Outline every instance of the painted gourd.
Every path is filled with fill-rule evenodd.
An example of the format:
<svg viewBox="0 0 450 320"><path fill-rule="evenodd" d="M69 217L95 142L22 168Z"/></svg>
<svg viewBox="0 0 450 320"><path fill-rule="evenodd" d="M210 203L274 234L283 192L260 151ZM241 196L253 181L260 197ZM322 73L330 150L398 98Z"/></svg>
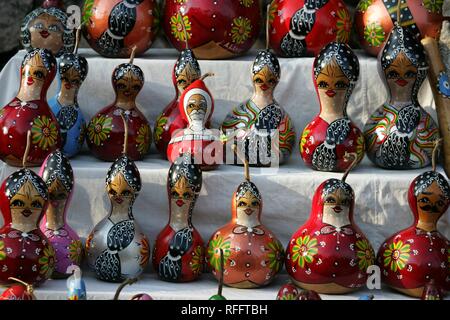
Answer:
<svg viewBox="0 0 450 320"><path fill-rule="evenodd" d="M300 141L300 152L305 164L315 170L341 172L345 171L351 163L344 160L345 153L356 153L360 162L364 156L364 137L361 131L350 119L347 114L347 105L359 76L359 65L358 58L347 44L331 42L321 51L314 61L313 72L313 79L320 103L320 113L304 128Z"/></svg>
<svg viewBox="0 0 450 320"><path fill-rule="evenodd" d="M121 155L124 142L124 126L121 117L122 114L126 117L128 125L128 158L134 161L143 159L150 149L151 139L151 131L149 123L145 116L138 108L136 104L136 98L143 87L144 83L144 75L142 70L137 66L133 64L133 58L131 58L129 63L120 64L113 72L112 78L112 82L116 95L115 102L99 111L90 121L87 128L86 138L87 144L93 155L102 160L107 161L114 161Z"/></svg>
<svg viewBox="0 0 450 320"><path fill-rule="evenodd" d="M442 14L443 0L394 0L390 1L380 0L360 0L356 9L354 20L356 33L360 44L365 51L373 56L377 56L382 49L386 41L388 36L394 27L395 23L399 21L401 26L407 27L411 33L417 37L423 37L428 36L436 38L441 28L441 24L443 19ZM400 14L400 21L397 19Z"/></svg>
<svg viewBox="0 0 450 320"><path fill-rule="evenodd" d="M87 300L86 286L84 281L82 278L82 273L80 267L76 265L70 265L65 272L68 274L72 274L67 280L66 285L68 290L67 293L67 300Z"/></svg>
<svg viewBox="0 0 450 320"><path fill-rule="evenodd" d="M46 281L53 273L55 261L55 253L54 249L45 236L39 229L39 223L46 209L48 201L48 190L44 181L33 171L25 167L14 172L5 179L0 188L0 207L4 222L3 226L0 230L0 271L0 284L4 286L15 282L9 277L14 277L31 285L36 286ZM30 138L31 134L29 131L27 146L23 161L25 163L31 143Z"/></svg>
<svg viewBox="0 0 450 320"><path fill-rule="evenodd" d="M434 279L432 279L425 285L421 298L421 300L443 300L442 290L436 286Z"/></svg>
<svg viewBox="0 0 450 320"><path fill-rule="evenodd" d="M332 178L325 181L316 189L312 202L312 209L309 219L293 235L288 243L286 265L287 272L295 284L305 289L327 294L341 294L351 292L365 285L367 277L366 271L368 267L374 264L375 258L373 249L366 237L359 229L354 222L354 213L355 197L353 189L345 180L348 173L356 163L358 157L353 153L353 163L348 169L342 180Z"/></svg>
<svg viewBox="0 0 450 320"><path fill-rule="evenodd" d="M111 205L108 215L95 226L86 240L86 250L88 265L93 269L100 280L111 282L121 282L130 277L137 277L141 275L148 263L150 256L150 246L147 238L134 218L133 213L133 204L141 189L141 180L139 171L133 160L127 154L127 145L128 128L126 116L121 116L125 129L123 154L115 160L108 171L106 179L106 189Z"/></svg>
<svg viewBox="0 0 450 320"><path fill-rule="evenodd" d="M270 33L270 45L280 57L290 57L316 56L324 46L333 41L344 43L348 42L352 25L350 14L342 0L273 0L269 9Z"/></svg>
<svg viewBox="0 0 450 320"><path fill-rule="evenodd" d="M280 65L276 56L269 50L264 50L259 52L252 66L252 80L254 88L254 92L252 97L233 109L226 117L223 122L221 128L222 132L226 138L227 145L236 144L240 150L245 156L251 166L273 166L277 163L283 163L287 161L291 154L295 140L295 131L292 120L287 113L278 103L274 98L273 93L280 79Z"/></svg>
<svg viewBox="0 0 450 320"><path fill-rule="evenodd" d="M267 285L272 282L283 266L284 256L284 250L281 243L269 229L261 224L260 218L262 210L262 199L261 194L254 183L250 181L248 163L238 151L239 156L245 165L246 180L239 185L232 198L232 220L213 234L209 241L206 257L215 278L220 279L221 270L223 269L223 283L228 286L239 288L257 288ZM222 250L224 262L222 267L220 262Z"/></svg>
<svg viewBox="0 0 450 320"><path fill-rule="evenodd" d="M85 37L91 47L98 53L103 56L113 58L122 58L129 57L134 46L136 46L136 55L141 55L150 48L157 33L156 4L155 0L85 0L82 14L83 32Z"/></svg>
<svg viewBox="0 0 450 320"><path fill-rule="evenodd" d="M161 231L156 239L153 256L153 266L160 279L173 282L186 282L195 280L200 276L203 271L204 263L204 243L199 232L195 228L192 223L192 216L195 205L202 186L202 172L199 166L194 164L194 160L190 154L182 154L170 167L167 180L167 189L169 201L169 222Z"/></svg>
<svg viewBox="0 0 450 320"><path fill-rule="evenodd" d="M83 246L78 234L67 224L67 213L74 190L74 174L69 160L59 149L49 155L44 162L39 173L48 188L49 200L45 213L40 225L41 230L55 250L55 264L52 278L67 278L70 274L66 272L68 266L75 265L80 266L83 255Z"/></svg>
<svg viewBox="0 0 450 320"><path fill-rule="evenodd" d="M437 230L437 222L447 210L450 203L450 187L446 178L435 170L425 172L415 178L410 185L408 193L408 202L414 218L413 225L389 237L380 247L377 257L377 263L381 270L382 281L394 289L411 296L421 297L431 281L440 292L448 292L450 288L450 267L449 263L450 249L450 241Z"/></svg>
<svg viewBox="0 0 450 320"><path fill-rule="evenodd" d="M59 76L59 86L58 93L48 101L49 105L59 124L62 142L62 150L66 156L71 157L75 156L81 149L84 143L86 128L85 119L78 103L78 93L80 88L88 73L88 63L86 59L78 54L75 49L74 53L64 53L59 60L59 66L58 70Z"/></svg>
<svg viewBox="0 0 450 320"><path fill-rule="evenodd" d="M189 125L184 129L180 129L174 132L167 149L167 158L172 163L181 155L185 153L189 153L193 155L196 164L199 164L202 170L211 170L216 168L222 163L223 157L223 146L217 130L206 128L206 124L211 120L214 109L214 100L202 79L212 74L206 74L201 78L193 82L189 87L187 87L180 98L179 105L179 111L184 121Z"/></svg>
<svg viewBox="0 0 450 320"><path fill-rule="evenodd" d="M276 300L298 300L298 297L300 293L300 290L295 285L291 283L284 284L286 285L281 286L277 294Z"/></svg>
<svg viewBox="0 0 450 320"><path fill-rule="evenodd" d="M31 141L31 147L25 163L30 166L40 166L48 154L60 147L61 141L59 130L59 126L56 119L47 103L46 97L47 91L56 74L56 61L52 54L47 49L34 49L25 55L21 67L21 76L19 92L15 98L0 110L0 126L2 129L0 136L0 156L3 161L12 166L21 166L22 162L22 158L27 144L27 133L30 129L32 134Z"/></svg>
<svg viewBox="0 0 450 320"><path fill-rule="evenodd" d="M181 52L174 66L172 74L172 78L176 94L174 99L166 106L156 121L154 132L154 139L156 147L160 154L165 158L167 157L167 148L174 132L180 129L186 128L187 124L180 113L179 106L179 99L186 88L201 77L201 72L199 64L192 50L187 48Z"/></svg>
<svg viewBox="0 0 450 320"><path fill-rule="evenodd" d="M58 57L65 53L68 53L73 51L75 44L75 33L74 29L70 29L68 23L68 16L60 6L59 8L59 1L54 1L54 4L50 1L45 1L42 7L39 7L29 13L22 22L20 33L21 43L26 50L30 51L36 48L48 49L54 55Z"/></svg>
<svg viewBox="0 0 450 320"><path fill-rule="evenodd" d="M174 47L180 51L184 49L184 43L186 39L186 35L183 30L183 23L185 24L189 46L194 52L197 58L202 59L224 59L240 55L244 53L251 48L257 39L260 31L260 27L261 13L259 1L255 0L225 1L196 0L182 1L169 0L165 2L162 26L167 37Z"/></svg>
<svg viewBox="0 0 450 320"><path fill-rule="evenodd" d="M365 124L364 133L368 158L376 165L386 169L415 169L427 166L431 163L431 155L433 147L433 141L437 139L439 135L436 123L418 102L418 92L427 75L428 66L424 49L421 43L405 28L396 25L392 31L386 44L379 56L379 71L381 76L385 81L389 95L388 100L373 113Z"/></svg>
<svg viewBox="0 0 450 320"><path fill-rule="evenodd" d="M33 292L34 292L34 287L29 284L16 278L10 277L10 281L11 280L18 282L18 284L13 284L0 295L0 300L36 300L36 298Z"/></svg>

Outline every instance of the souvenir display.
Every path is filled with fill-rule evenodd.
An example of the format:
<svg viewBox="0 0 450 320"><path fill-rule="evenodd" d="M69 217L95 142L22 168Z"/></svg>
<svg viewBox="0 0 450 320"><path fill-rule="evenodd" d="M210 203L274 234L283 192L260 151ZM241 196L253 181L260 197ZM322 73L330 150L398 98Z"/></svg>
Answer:
<svg viewBox="0 0 450 320"><path fill-rule="evenodd" d="M270 44L277 54L284 57L293 57L314 56L318 54L322 48L330 42L335 41L342 43L348 43L352 26L351 16L342 0L300 0L296 1L274 0L271 4L268 14L270 23Z"/></svg>
<svg viewBox="0 0 450 320"><path fill-rule="evenodd" d="M226 225L215 232L210 239L206 257L215 277L219 279L222 269L223 271L223 281L225 285L238 288L257 288L267 285L272 282L281 269L284 261L284 251L281 243L270 230L260 223L262 208L262 196L254 183L250 181L249 168L248 162L235 146L234 149L245 166L245 181L239 185L232 198L232 220ZM220 258L221 248L223 252L224 266L221 267Z"/></svg>
<svg viewBox="0 0 450 320"><path fill-rule="evenodd" d="M359 76L359 62L357 57L348 45L343 43L331 42L321 51L314 61L313 70L313 79L320 103L320 113L305 127L300 140L300 153L306 165L320 171L344 171L352 164L344 159L345 153L357 153L357 163L364 158L364 137L361 131L350 119L347 114L347 105Z"/></svg>
<svg viewBox="0 0 450 320"><path fill-rule="evenodd" d="M421 300L443 300L443 296L441 290L438 288L437 288L433 278L425 285L421 298Z"/></svg>
<svg viewBox="0 0 450 320"><path fill-rule="evenodd" d="M36 300L36 298L34 294L33 295L34 287L29 284L21 280L11 277L9 277L9 280L15 281L19 283L17 284L13 284L0 295L0 300Z"/></svg>
<svg viewBox="0 0 450 320"><path fill-rule="evenodd" d="M68 300L85 300L87 299L85 282L82 278L82 273L79 267L75 265L72 265L67 268L66 273L69 274L73 274L67 280L67 290L68 288L67 297Z"/></svg>
<svg viewBox="0 0 450 320"><path fill-rule="evenodd" d="M167 157L167 147L172 137L173 133L180 129L186 128L188 124L183 118L180 113L179 104L179 99L186 88L201 77L201 71L200 66L193 52L189 47L186 41L186 47L180 54L174 66L172 74L172 79L175 90L175 97L164 109L158 118L154 130L154 139L156 147L159 152L163 157ZM186 30L182 20L183 29ZM209 128L208 122L205 127Z"/></svg>
<svg viewBox="0 0 450 320"><path fill-rule="evenodd" d="M173 282L186 282L195 280L201 275L204 265L204 243L199 232L195 228L192 223L192 216L195 205L202 186L202 172L199 165L194 164L194 160L190 154L182 154L170 167L167 180L167 190L169 201L169 221L156 238L153 255L153 266L160 279Z"/></svg>
<svg viewBox="0 0 450 320"><path fill-rule="evenodd" d="M62 142L62 151L69 157L76 155L81 149L84 143L86 125L84 117L78 103L78 94L80 87L87 76L88 72L88 63L85 58L77 54L79 40L73 53L65 53L60 57L58 70L59 76L59 87L58 92L53 98L48 101L49 105L59 124ZM79 33L77 30L77 41L79 38Z"/></svg>
<svg viewBox="0 0 450 320"><path fill-rule="evenodd" d="M220 276L218 284L218 290L217 294L214 295L209 298L209 300L227 300L222 294L223 289L224 269L224 260L223 249L221 249L219 250L220 260Z"/></svg>
<svg viewBox="0 0 450 320"><path fill-rule="evenodd" d="M55 76L56 70L56 61L52 54L47 49L35 49L25 54L21 67L21 74L20 87L18 93L14 99L0 110L0 127L2 128L0 136L0 158L9 165L19 167L22 163L22 159L27 143L27 133L30 129L32 134L31 146L26 161L26 165L33 166L40 166L48 154L60 147L61 141L59 130L59 126L55 117L49 107L46 99L47 91Z"/></svg>
<svg viewBox="0 0 450 320"><path fill-rule="evenodd" d="M276 300L298 300L299 294L300 294L300 290L294 285L291 283L287 283L289 284L282 285L277 294Z"/></svg>
<svg viewBox="0 0 450 320"><path fill-rule="evenodd" d="M162 25L168 39L176 49L180 51L184 49L184 43L187 38L189 44L198 59L223 59L241 55L251 48L257 39L260 29L261 11L259 1L253 0L228 1L223 2L204 0L174 1L165 1ZM187 34L183 30L183 23L186 27Z"/></svg>
<svg viewBox="0 0 450 320"><path fill-rule="evenodd" d="M443 139L443 151L444 161L443 165L446 175L450 177L450 134L448 129L450 126L449 116L450 104L450 82L443 60L444 55L441 55L439 48L440 47L448 46L448 44L442 43L438 43L434 38L427 37L421 41L427 53L428 61L430 66L430 70L428 78L431 86L436 107L437 117L439 125L440 133ZM450 47L446 48L450 50Z"/></svg>
<svg viewBox="0 0 450 320"><path fill-rule="evenodd" d="M21 41L24 48L29 51L38 48L47 49L52 52L52 54L58 57L65 53L68 53L73 51L75 43L75 30L68 27L68 17L61 5L60 1L45 1L42 6L37 8L29 13L22 22L20 33Z"/></svg>
<svg viewBox="0 0 450 320"><path fill-rule="evenodd" d="M157 17L156 19L157 3L153 0L85 0L82 12L82 21L84 35L90 46L98 53L103 56L113 58L122 58L129 57L134 46L136 46L136 55L140 55L150 48L157 33Z"/></svg>
<svg viewBox="0 0 450 320"><path fill-rule="evenodd" d="M248 161L251 166L269 166L275 163L284 163L289 157L292 151L295 140L295 131L292 120L287 113L278 103L274 97L274 91L280 79L281 71L279 62L276 56L268 49L258 52L252 66L252 79L254 90L252 97L233 109L226 117L223 122L221 128L228 145L232 144L236 144Z"/></svg>
<svg viewBox="0 0 450 320"><path fill-rule="evenodd" d="M389 93L388 100L371 115L364 128L364 132L368 157L377 166L388 169L416 169L430 165L433 146L433 141L437 139L439 134L436 124L429 114L422 108L418 101L418 92L427 75L428 66L423 45L405 28L396 25L390 34L388 40L379 57L379 71L386 84Z"/></svg>
<svg viewBox="0 0 450 320"><path fill-rule="evenodd" d="M214 109L214 102L211 94L203 81L207 77L213 74L207 73L198 80L194 81L191 85L187 87L181 96L179 103L179 111L184 121L189 125L184 129L180 129L173 133L167 149L167 158L172 163L181 155L187 153L191 154L194 158L195 164L199 164L202 170L211 170L216 168L223 160L223 146L219 136L216 130L206 128L206 123L211 120Z"/></svg>
<svg viewBox="0 0 450 320"><path fill-rule="evenodd" d="M122 283L121 284L116 291L115 295L113 299L114 300L119 300L119 297L121 292L125 286L130 285L131 285L137 282L139 280L136 278L128 278ZM149 295L144 293L140 293L132 296L133 297L129 300L153 300L153 298Z"/></svg>
<svg viewBox="0 0 450 320"><path fill-rule="evenodd" d="M293 282L304 289L313 290L319 293L332 294L348 293L365 285L367 277L366 269L374 263L374 252L368 240L355 224L353 211L355 203L355 197L354 192L350 185L345 182L347 175L356 164L358 160L356 153L351 154L352 162L341 180L332 178L325 181L317 188L313 198L312 210L308 221L296 231L289 242L287 250L286 268ZM350 153L345 159L350 160Z"/></svg>
<svg viewBox="0 0 450 320"><path fill-rule="evenodd" d="M447 238L437 230L437 222L447 210L450 203L450 186L446 178L435 170L435 160L438 144L437 142L433 154L433 170L425 172L416 177L410 185L408 193L408 202L414 218L413 225L391 236L381 245L377 257L377 264L381 269L382 281L394 289L411 296L421 297L429 282L434 279L433 285L439 290L444 292L450 290L450 266L449 261L450 243Z"/></svg>
<svg viewBox="0 0 450 320"><path fill-rule="evenodd" d="M7 285L15 282L9 278L14 277L31 285L37 286L47 280L53 273L55 261L55 250L44 235L39 229L39 223L47 207L48 191L45 182L33 171L25 167L25 161L31 148L31 132L28 131L26 148L23 158L23 168L14 172L5 179L0 188L0 207L3 218L4 224L0 231L0 278L0 285Z"/></svg>
<svg viewBox="0 0 450 320"><path fill-rule="evenodd" d="M122 282L126 278L139 276L147 266L150 256L150 246L147 238L142 232L133 215L133 204L141 188L141 180L139 171L134 162L127 154L128 138L128 129L126 117L122 114L123 127L125 127L123 152L121 156L114 161L107 174L106 181L106 189L111 205L110 213L96 225L86 240L86 250L88 265L93 269L100 280L111 282Z"/></svg>
<svg viewBox="0 0 450 320"><path fill-rule="evenodd" d="M102 160L107 161L113 161L121 156L124 142L124 127L121 116L124 115L127 121L128 129L128 158L134 161L143 159L150 149L151 139L151 130L148 121L142 112L138 108L136 104L136 98L143 87L144 83L144 75L142 70L137 66L133 64L134 58L134 53L132 53L129 63L120 64L113 72L112 78L112 82L116 95L115 102L99 111L91 120L87 128L86 138L87 144L93 155Z"/></svg>
<svg viewBox="0 0 450 320"><path fill-rule="evenodd" d="M356 33L363 49L368 53L375 56L381 51L387 39L395 24L398 23L409 30L411 34L419 38L427 36L434 37L438 35L441 25L443 19L442 14L443 0L417 0L413 1L401 0L360 0L355 13L354 20Z"/></svg>
<svg viewBox="0 0 450 320"><path fill-rule="evenodd" d="M40 229L45 235L48 240L55 250L55 264L52 278L67 278L71 273L66 272L67 268L72 265L80 266L83 254L83 246L78 234L67 224L67 213L73 193L74 181L74 174L69 160L59 149L49 155L44 162L39 173L48 188L48 195L49 199L45 214L40 224Z"/></svg>

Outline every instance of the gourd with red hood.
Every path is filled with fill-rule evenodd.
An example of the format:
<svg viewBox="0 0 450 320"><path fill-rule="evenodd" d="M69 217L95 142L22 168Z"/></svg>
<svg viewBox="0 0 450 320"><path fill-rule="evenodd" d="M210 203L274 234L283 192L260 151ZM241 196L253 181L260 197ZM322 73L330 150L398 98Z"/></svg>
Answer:
<svg viewBox="0 0 450 320"><path fill-rule="evenodd" d="M3 161L12 166L21 166L22 162L22 158L27 144L27 133L30 129L32 134L31 141L31 145L28 156L25 163L30 166L40 166L48 154L60 147L61 141L58 123L49 106L46 99L47 91L56 74L56 61L51 52L45 49L34 49L25 54L21 67L21 74L20 87L17 96L9 103L0 110L0 126L2 129L0 135L0 157Z"/></svg>
<svg viewBox="0 0 450 320"><path fill-rule="evenodd" d="M365 285L367 277L366 271L369 266L374 264L374 253L372 247L366 237L355 224L353 214L355 199L354 191L345 179L352 167L356 164L357 156L353 154L353 162L347 170L342 180L332 178L321 183L314 194L311 214L307 222L296 231L289 242L287 250L286 269L295 284L305 289L327 294L341 294L351 292Z"/></svg>

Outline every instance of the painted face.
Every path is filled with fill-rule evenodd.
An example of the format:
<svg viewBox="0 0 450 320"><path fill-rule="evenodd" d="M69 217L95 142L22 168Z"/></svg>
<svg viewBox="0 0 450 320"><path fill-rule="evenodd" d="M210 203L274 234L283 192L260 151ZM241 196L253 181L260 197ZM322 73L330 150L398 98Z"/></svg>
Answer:
<svg viewBox="0 0 450 320"><path fill-rule="evenodd" d="M384 71L385 76L389 87L393 93L398 92L406 92L407 96L411 96L415 81L417 80L417 76L418 70L407 57L403 52L400 52L395 59Z"/></svg>
<svg viewBox="0 0 450 320"><path fill-rule="evenodd" d="M439 187L438 183L435 181L417 196L417 207L419 215L419 220L426 223L431 223L435 224L447 208L448 200L442 191Z"/></svg>
<svg viewBox="0 0 450 320"><path fill-rule="evenodd" d="M37 54L32 57L22 69L22 75L21 84L22 88L26 88L33 91L40 92L44 85L48 72L39 54Z"/></svg>
<svg viewBox="0 0 450 320"><path fill-rule="evenodd" d="M259 213L261 203L260 202L250 191L247 191L244 195L236 200L237 202L237 212L238 218L245 217L255 216Z"/></svg>
<svg viewBox="0 0 450 320"><path fill-rule="evenodd" d="M333 58L330 63L325 66L318 75L316 79L319 94L322 104L326 104L329 103L337 107L344 107L344 104L346 93L350 86L350 82L349 80L342 71L335 59Z"/></svg>
<svg viewBox="0 0 450 320"><path fill-rule="evenodd" d="M109 197L113 204L121 205L129 205L133 199L134 195L134 190L129 186L124 177L120 172L112 178L110 183L108 183L107 188L108 193Z"/></svg>
<svg viewBox="0 0 450 320"><path fill-rule="evenodd" d="M341 188L337 188L337 189L325 196L323 200L323 216L322 221L333 226L337 227L341 227L350 224L349 215L351 200Z"/></svg>
<svg viewBox="0 0 450 320"><path fill-rule="evenodd" d="M30 181L27 181L10 200L10 205L12 220L12 225L19 225L26 226L30 229L37 226L38 221L45 204L45 200L44 200Z"/></svg>
<svg viewBox="0 0 450 320"><path fill-rule="evenodd" d="M186 178L182 176L175 184L171 189L171 198L172 206L176 208L176 207L181 208L185 207L189 207L195 196L194 192L193 191L189 186L189 184Z"/></svg>
<svg viewBox="0 0 450 320"><path fill-rule="evenodd" d="M274 89L278 83L278 81L276 77L273 72L272 72L268 66L263 67L260 71L253 75L253 81L255 89L258 92L273 92Z"/></svg>
<svg viewBox="0 0 450 320"><path fill-rule="evenodd" d="M188 103L186 110L188 117L193 121L203 122L205 120L205 116L208 108L207 101L203 95L199 94L194 94L189 98Z"/></svg>
<svg viewBox="0 0 450 320"><path fill-rule="evenodd" d="M46 48L52 51L53 54L57 54L63 45L63 37L64 27L55 16L44 13L39 16L33 20L30 24L31 42L31 46L37 48Z"/></svg>
<svg viewBox="0 0 450 320"><path fill-rule="evenodd" d="M74 91L78 90L81 85L82 82L80 74L76 69L72 67L61 75L61 81L62 89L68 91Z"/></svg>
<svg viewBox="0 0 450 320"><path fill-rule="evenodd" d="M180 95L184 92L184 91L191 83L200 78L200 75L195 68L193 68L191 64L187 64L186 66L180 73L176 78L177 87Z"/></svg>
<svg viewBox="0 0 450 320"><path fill-rule="evenodd" d="M128 71L124 76L117 80L115 84L115 88L118 96L118 100L123 100L127 101L135 99L142 88L143 84L141 80L135 75L134 75L132 71Z"/></svg>

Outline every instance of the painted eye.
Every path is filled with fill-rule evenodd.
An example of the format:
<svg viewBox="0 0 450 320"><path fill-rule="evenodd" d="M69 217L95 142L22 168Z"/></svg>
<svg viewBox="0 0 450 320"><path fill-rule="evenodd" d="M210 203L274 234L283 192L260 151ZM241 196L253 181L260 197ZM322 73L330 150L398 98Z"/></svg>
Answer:
<svg viewBox="0 0 450 320"><path fill-rule="evenodd" d="M438 206L440 207L444 206L444 202L441 200L440 199L437 203Z"/></svg>
<svg viewBox="0 0 450 320"><path fill-rule="evenodd" d="M273 85L277 82L276 81L275 79L271 79L267 82L269 82L269 84Z"/></svg>
<svg viewBox="0 0 450 320"><path fill-rule="evenodd" d="M117 89L122 90L123 90L127 87L123 84L118 84L117 87Z"/></svg>
<svg viewBox="0 0 450 320"><path fill-rule="evenodd" d="M78 80L75 80L71 81L71 84L74 86L78 86L80 83L80 81Z"/></svg>
<svg viewBox="0 0 450 320"><path fill-rule="evenodd" d="M122 193L123 196L127 196L126 197L131 195L131 192L128 190L124 190Z"/></svg>
<svg viewBox="0 0 450 320"><path fill-rule="evenodd" d="M416 77L416 73L412 71L408 71L406 72L404 77L407 78L414 78Z"/></svg>
<svg viewBox="0 0 450 320"><path fill-rule="evenodd" d="M23 201L19 200L14 200L11 205L15 207L23 207L25 204Z"/></svg>
<svg viewBox="0 0 450 320"><path fill-rule="evenodd" d="M171 194L173 198L178 198L179 196L178 192L174 191L173 190Z"/></svg>
<svg viewBox="0 0 450 320"><path fill-rule="evenodd" d="M430 201L428 197L423 197L425 198L421 198L419 201L419 202L424 203L430 203Z"/></svg>
<svg viewBox="0 0 450 320"><path fill-rule="evenodd" d="M50 25L48 28L48 30L54 32L58 32L59 30L59 29L58 25L54 24L55 25Z"/></svg>
<svg viewBox="0 0 450 320"><path fill-rule="evenodd" d="M110 189L109 191L109 195L110 194L114 196L118 194L117 193L114 189Z"/></svg>
<svg viewBox="0 0 450 320"><path fill-rule="evenodd" d="M321 88L328 88L329 84L325 81L321 81L318 83L318 87Z"/></svg>
<svg viewBox="0 0 450 320"><path fill-rule="evenodd" d="M44 27L43 23L36 23L33 27L36 29L40 30L44 29Z"/></svg>
<svg viewBox="0 0 450 320"><path fill-rule="evenodd" d="M42 208L42 205L40 201L35 200L35 201L32 202L31 205L32 208Z"/></svg>
<svg viewBox="0 0 450 320"><path fill-rule="evenodd" d="M238 207L245 207L247 204L245 202L241 201L238 203Z"/></svg>
<svg viewBox="0 0 450 320"><path fill-rule="evenodd" d="M183 195L183 198L186 199L190 199L191 198L191 194L189 192L185 192Z"/></svg>
<svg viewBox="0 0 450 320"><path fill-rule="evenodd" d="M253 201L252 204L253 207L257 207L259 204L259 202L257 201Z"/></svg>
<svg viewBox="0 0 450 320"><path fill-rule="evenodd" d="M399 78L400 74L399 76L399 73L393 70L389 71L387 74L387 78L390 79L394 79Z"/></svg>
<svg viewBox="0 0 450 320"><path fill-rule="evenodd" d="M329 203L332 204L336 203L336 200L332 197L328 197L325 199L325 203Z"/></svg>
<svg viewBox="0 0 450 320"><path fill-rule="evenodd" d="M133 88L133 90L138 91L141 89L141 86L137 85L135 85L131 88Z"/></svg>
<svg viewBox="0 0 450 320"><path fill-rule="evenodd" d="M186 80L182 79L181 79L176 82L180 85L182 85L186 84Z"/></svg>
<svg viewBox="0 0 450 320"><path fill-rule="evenodd" d="M255 81L256 83L261 84L265 82L260 78L256 78Z"/></svg>
<svg viewBox="0 0 450 320"><path fill-rule="evenodd" d="M344 89L348 87L347 83L346 83L343 81L338 81L335 86L336 86L337 89Z"/></svg>
<svg viewBox="0 0 450 320"><path fill-rule="evenodd" d="M33 74L35 77L40 79L44 78L44 73L41 71L35 71Z"/></svg>

